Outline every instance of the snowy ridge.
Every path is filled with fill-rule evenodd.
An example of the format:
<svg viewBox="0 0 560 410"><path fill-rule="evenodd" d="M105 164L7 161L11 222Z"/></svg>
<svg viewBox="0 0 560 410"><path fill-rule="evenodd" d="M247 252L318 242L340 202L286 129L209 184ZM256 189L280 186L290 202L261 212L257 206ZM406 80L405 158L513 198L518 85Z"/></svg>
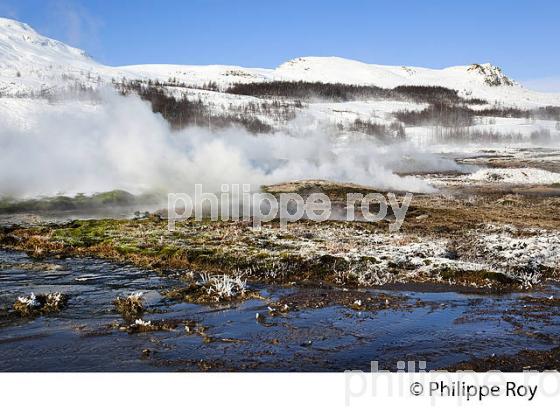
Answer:
<svg viewBox="0 0 560 410"><path fill-rule="evenodd" d="M148 65L120 67L120 70L129 72L131 77L165 80L175 78L179 82L199 86L211 80L223 89L232 84L265 81L297 81L352 84L359 85L371 85L383 88L393 88L405 85L439 86L457 90L462 97L484 99L491 103L496 103L523 108L532 108L540 106L560 106L560 94L542 93L528 90L506 76L499 67L489 64L475 64L437 69L415 67L375 65L337 57L301 57L282 64L277 69L248 68L216 65L208 66Z"/></svg>
<svg viewBox="0 0 560 410"><path fill-rule="evenodd" d="M215 65L205 66L177 65L159 65L155 64L115 67L104 66L91 59L85 52L39 34L26 24L0 17L0 92L5 95L14 95L41 90L52 87L78 83L88 86L110 83L112 79L126 78L130 79L167 81L171 78L188 86L197 87L210 82L216 83L221 90L232 84L238 83L272 81L303 81L373 85L385 88L392 88L402 85L416 85L439 86L457 90L461 96L485 99L492 104L496 103L523 108L533 108L539 106L560 106L560 94L539 93L526 89L510 79L497 67L490 64L475 64L438 69L414 67L376 65L335 57L302 57L284 63L275 69Z"/></svg>
<svg viewBox="0 0 560 410"><path fill-rule="evenodd" d="M56 86L61 86L77 82L89 86L101 83L120 73L119 70L101 65L88 56L84 51L67 45L62 42L45 37L39 34L26 24L0 17L0 92L11 95L41 91Z"/></svg>

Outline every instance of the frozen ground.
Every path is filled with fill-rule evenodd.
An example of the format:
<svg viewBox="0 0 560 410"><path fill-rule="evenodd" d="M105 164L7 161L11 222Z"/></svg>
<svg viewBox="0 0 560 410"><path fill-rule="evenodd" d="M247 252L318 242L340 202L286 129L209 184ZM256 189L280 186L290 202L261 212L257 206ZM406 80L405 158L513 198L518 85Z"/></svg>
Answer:
<svg viewBox="0 0 560 410"><path fill-rule="evenodd" d="M430 149L449 158L453 158L464 167L461 172L445 174L434 173L422 177L437 187L447 187L484 186L497 188L526 187L542 187L557 188L560 183L560 151L555 146L541 147L528 144L474 144L470 146L444 145L433 145Z"/></svg>

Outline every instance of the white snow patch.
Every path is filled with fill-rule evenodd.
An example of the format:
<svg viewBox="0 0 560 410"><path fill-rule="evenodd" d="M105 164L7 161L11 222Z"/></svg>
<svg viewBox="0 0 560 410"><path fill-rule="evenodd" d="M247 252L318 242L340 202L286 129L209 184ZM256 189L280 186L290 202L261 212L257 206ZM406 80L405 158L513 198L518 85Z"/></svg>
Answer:
<svg viewBox="0 0 560 410"><path fill-rule="evenodd" d="M466 177L467 180L489 183L514 184L537 184L548 185L558 183L560 183L560 174L540 169L532 168L508 168L506 169L494 168L483 169L471 174Z"/></svg>

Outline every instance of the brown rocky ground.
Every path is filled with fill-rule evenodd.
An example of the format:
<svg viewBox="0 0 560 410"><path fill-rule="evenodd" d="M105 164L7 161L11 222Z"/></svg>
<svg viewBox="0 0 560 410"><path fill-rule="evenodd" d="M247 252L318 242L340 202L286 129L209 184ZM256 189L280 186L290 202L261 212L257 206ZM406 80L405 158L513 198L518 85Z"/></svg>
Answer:
<svg viewBox="0 0 560 410"><path fill-rule="evenodd" d="M467 189L450 188L435 194L418 194L414 196L400 232L389 232L388 225L393 216L377 223L334 220L323 222L301 221L290 224L283 230L277 221L266 223L259 229L246 222L202 221L189 220L178 222L176 231L168 231L166 219L157 213L131 220L79 220L63 224L36 224L32 226L14 226L0 230L0 247L25 251L36 257L53 256L90 255L164 271L169 269L212 274L240 275L252 281L267 283L299 284L323 282L348 287L428 282L498 291L532 286L548 279L557 279L560 259L560 197L547 195L534 186L532 194L481 186ZM346 192L370 193L371 189L356 186L327 184L314 181L269 187L268 192L298 192L304 195L314 192L326 192L335 206L343 209Z"/></svg>

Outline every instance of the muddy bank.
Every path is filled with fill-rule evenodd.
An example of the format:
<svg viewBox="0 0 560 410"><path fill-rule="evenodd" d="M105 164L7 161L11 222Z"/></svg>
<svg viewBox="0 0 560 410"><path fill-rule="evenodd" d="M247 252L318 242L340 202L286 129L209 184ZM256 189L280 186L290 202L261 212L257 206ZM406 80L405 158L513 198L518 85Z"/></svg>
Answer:
<svg viewBox="0 0 560 410"><path fill-rule="evenodd" d="M483 372L496 371L509 372L532 371L558 371L560 368L560 346L554 349L545 351L529 350L522 350L514 355L494 355L489 357L476 359L469 361L463 362L445 369L449 371L470 371Z"/></svg>

